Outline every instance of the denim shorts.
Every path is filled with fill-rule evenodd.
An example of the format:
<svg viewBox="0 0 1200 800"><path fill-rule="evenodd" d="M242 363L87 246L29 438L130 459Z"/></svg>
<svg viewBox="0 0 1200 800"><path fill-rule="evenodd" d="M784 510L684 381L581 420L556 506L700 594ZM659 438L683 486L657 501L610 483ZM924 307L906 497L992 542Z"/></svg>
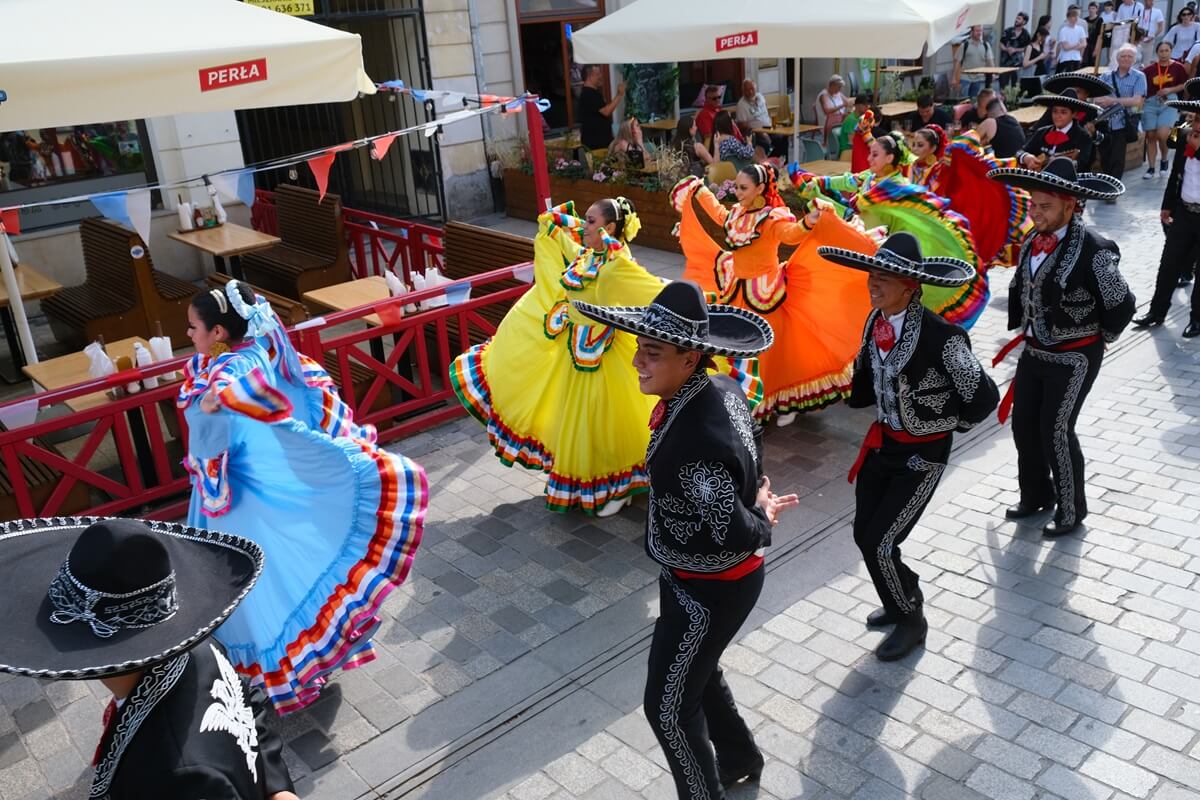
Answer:
<svg viewBox="0 0 1200 800"><path fill-rule="evenodd" d="M1142 111L1142 129L1148 132L1160 128L1172 128L1178 119L1178 111L1173 108L1166 106L1163 98L1154 97L1147 99ZM1173 100L1177 98L1173 94L1169 99Z"/></svg>

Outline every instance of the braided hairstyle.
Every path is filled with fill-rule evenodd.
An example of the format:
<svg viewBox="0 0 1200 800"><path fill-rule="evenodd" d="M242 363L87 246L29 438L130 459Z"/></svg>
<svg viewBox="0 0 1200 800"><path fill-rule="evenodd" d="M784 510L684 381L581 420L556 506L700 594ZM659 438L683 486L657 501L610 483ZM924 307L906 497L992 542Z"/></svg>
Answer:
<svg viewBox="0 0 1200 800"><path fill-rule="evenodd" d="M599 212L605 226L610 223L615 223L615 229L614 238L626 243L634 239L640 227L636 220L636 210L632 202L625 197L621 196L616 198L609 198L598 201L595 205Z"/></svg>
<svg viewBox="0 0 1200 800"><path fill-rule="evenodd" d="M772 207L783 207L787 205L778 192L778 171L772 164L752 164L742 168L741 173L747 177L757 186L764 186L762 197L766 205Z"/></svg>
<svg viewBox="0 0 1200 800"><path fill-rule="evenodd" d="M190 304L196 310L196 315L206 328L211 331L218 324L224 327L229 335L229 341L235 345L245 337L248 327L247 320L241 317L226 297L226 287L223 286L196 294ZM237 287L243 301L252 305L256 302L254 292L246 283L239 281Z"/></svg>

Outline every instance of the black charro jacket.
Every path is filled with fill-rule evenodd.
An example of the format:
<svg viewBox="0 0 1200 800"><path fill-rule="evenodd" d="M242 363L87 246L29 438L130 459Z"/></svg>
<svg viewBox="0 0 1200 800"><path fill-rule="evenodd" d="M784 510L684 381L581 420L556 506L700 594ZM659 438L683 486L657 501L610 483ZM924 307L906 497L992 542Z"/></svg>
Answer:
<svg viewBox="0 0 1200 800"><path fill-rule="evenodd" d="M1036 342L1047 347L1055 347L1099 334L1105 342L1114 342L1133 318L1137 301L1119 270L1120 252L1115 243L1087 228L1076 214L1054 251L1047 256L1035 275L1031 275L1032 235L1022 246L1016 272L1009 286L1009 328L1027 330Z"/></svg>
<svg viewBox="0 0 1200 800"><path fill-rule="evenodd" d="M881 423L887 428L919 437L967 430L985 419L998 404L998 389L974 356L967 333L922 305L919 294L915 294L907 309L898 339L886 357L881 357L871 335L874 323L882 312L876 309L867 318L862 345L855 360L851 394L846 403L853 407L877 406Z"/></svg>
<svg viewBox="0 0 1200 800"><path fill-rule="evenodd" d="M282 741L265 727L266 701L257 689L249 700L247 686L212 639L174 658L148 668L107 727L101 741L90 798L102 800L264 800L281 791L293 791L293 785L282 757Z"/></svg>
<svg viewBox="0 0 1200 800"><path fill-rule="evenodd" d="M650 491L645 549L652 559L668 568L697 573L717 573L734 568L771 542L771 526L762 510L756 504L761 468L761 430L753 420L745 396L736 382L724 375L709 375L703 371L694 374L668 402L663 420L652 433L647 452Z"/></svg>

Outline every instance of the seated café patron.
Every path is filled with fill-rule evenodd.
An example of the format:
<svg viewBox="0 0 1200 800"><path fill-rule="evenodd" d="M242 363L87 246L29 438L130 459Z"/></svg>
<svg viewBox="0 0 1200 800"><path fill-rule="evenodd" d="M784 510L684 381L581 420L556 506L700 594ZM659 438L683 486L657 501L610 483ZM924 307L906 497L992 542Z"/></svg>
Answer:
<svg viewBox="0 0 1200 800"><path fill-rule="evenodd" d="M951 119L949 114L944 110L936 106L931 95L920 95L917 101L918 108L906 118L910 129L915 131L932 124L937 124L945 130L949 130Z"/></svg>

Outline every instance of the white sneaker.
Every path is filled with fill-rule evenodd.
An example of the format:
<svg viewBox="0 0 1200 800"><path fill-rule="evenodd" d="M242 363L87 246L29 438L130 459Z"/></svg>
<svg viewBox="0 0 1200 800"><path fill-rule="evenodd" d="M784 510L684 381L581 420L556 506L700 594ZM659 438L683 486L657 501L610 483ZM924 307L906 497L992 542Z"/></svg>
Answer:
<svg viewBox="0 0 1200 800"><path fill-rule="evenodd" d="M624 498L609 501L595 513L597 517L604 518L612 516L616 514L627 504L628 500Z"/></svg>
<svg viewBox="0 0 1200 800"><path fill-rule="evenodd" d="M777 427L785 427L793 423L797 417L797 413L793 412L793 413L784 414L777 417L776 420Z"/></svg>
<svg viewBox="0 0 1200 800"><path fill-rule="evenodd" d="M1153 167L1149 167L1143 176L1143 180L1152 180L1155 176L1155 170Z"/></svg>

